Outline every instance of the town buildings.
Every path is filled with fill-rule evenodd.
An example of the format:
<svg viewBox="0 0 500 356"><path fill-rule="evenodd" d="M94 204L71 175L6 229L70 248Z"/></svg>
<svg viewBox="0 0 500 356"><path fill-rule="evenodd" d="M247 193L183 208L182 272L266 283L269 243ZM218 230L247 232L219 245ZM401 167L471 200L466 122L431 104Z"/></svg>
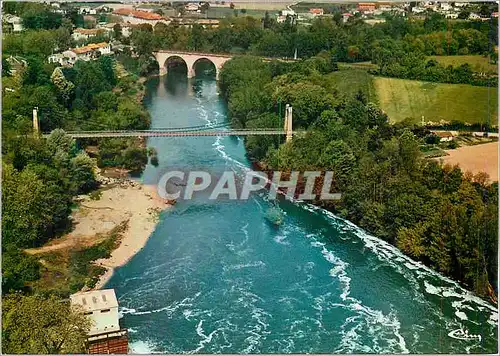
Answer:
<svg viewBox="0 0 500 356"><path fill-rule="evenodd" d="M359 12L368 13L375 11L376 7L376 4L371 2L369 3L358 3L357 9Z"/></svg>
<svg viewBox="0 0 500 356"><path fill-rule="evenodd" d="M128 8L120 8L113 11L113 15L117 15L122 17L123 21L132 24L149 24L153 26L159 22L170 23L167 19L160 15L152 12L140 10L136 10Z"/></svg>
<svg viewBox="0 0 500 356"><path fill-rule="evenodd" d="M112 54L111 47L109 43L104 42L100 43L94 43L84 46L75 48L59 53L53 54L48 57L48 63L57 63L63 66L73 66L77 60L81 60L88 61L97 58L102 55L107 55Z"/></svg>
<svg viewBox="0 0 500 356"><path fill-rule="evenodd" d="M197 12L197 13L201 12L201 8L199 4L195 3L189 3L184 6L185 11L192 12Z"/></svg>
<svg viewBox="0 0 500 356"><path fill-rule="evenodd" d="M75 41L86 40L92 37L94 37L100 35L107 36L110 31L108 28L85 29L82 28L78 28L73 30L72 37Z"/></svg>
<svg viewBox="0 0 500 356"><path fill-rule="evenodd" d="M314 16L323 16L324 14L324 10L321 8L311 8L310 10L309 8L309 13L310 13Z"/></svg>

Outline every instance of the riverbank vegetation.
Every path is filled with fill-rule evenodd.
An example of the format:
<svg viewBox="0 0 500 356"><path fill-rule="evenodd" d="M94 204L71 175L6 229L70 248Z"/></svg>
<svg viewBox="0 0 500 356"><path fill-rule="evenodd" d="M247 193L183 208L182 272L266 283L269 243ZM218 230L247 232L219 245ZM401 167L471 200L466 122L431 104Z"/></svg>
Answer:
<svg viewBox="0 0 500 356"><path fill-rule="evenodd" d="M17 34L6 34L4 38L2 64L8 64L10 55L25 66L2 66L2 281L3 307L2 343L4 352L25 353L84 352L85 323L76 321L80 327L73 336L68 320L79 316L69 310L69 303L60 299L84 286L91 287L102 268L91 264L95 258L105 257L111 245L91 247L68 254L66 262L49 255L41 259L23 252L28 248L38 247L70 230L72 223L70 216L76 196L91 193L98 185L95 173L96 165L115 165L132 170L140 170L147 162L146 150L140 140L96 142L91 140L75 142L61 130L143 129L149 127L149 115L140 102L144 88L139 78L117 72L115 59L105 56L93 61L78 61L72 68L63 68L47 62L47 56L57 49L64 50L74 45L71 36L73 25L71 17L53 16L49 6L35 3L23 3L15 6L5 5L20 15L27 30ZM33 108L37 108L40 131L53 133L45 140L33 134ZM89 156L82 148L92 144L97 148ZM46 279L49 268L53 268L52 281ZM58 306L63 313L52 313L53 306ZM58 340L70 336L72 341Z"/></svg>
<svg viewBox="0 0 500 356"><path fill-rule="evenodd" d="M178 23L137 26L129 38L121 37L117 28L114 37L134 46L132 52L124 52L114 58L104 56L94 61L79 61L71 68L62 68L47 62L47 55L76 46L71 37L72 29L86 24L75 8L64 15L55 13L46 3L5 3L4 12L20 16L26 31L4 35L3 39L2 78L2 274L3 311L2 342L4 352L21 353L82 352L86 326L69 309L69 304L53 297L65 295L83 286L92 286L101 270L90 263L95 259L106 256L115 240L106 240L100 245L64 256L48 255L44 264L23 250L41 245L68 231L71 225L69 217L76 196L91 192L96 186L95 166L118 166L131 170L141 170L147 162L147 153L140 140L72 140L60 130L146 129L149 125L149 115L140 102L144 87L138 76L155 72L159 67L151 58L152 50L169 49L293 58L296 53L302 60L295 63L266 62L254 57L235 58L227 63L221 73L220 88L227 102L230 119L234 127L282 127L283 108L286 102L294 106L294 126L309 132L287 144L274 137L249 137L246 142L249 156L271 168L308 170L327 169L336 172L336 188L343 193L342 201L323 205L358 224L377 236L399 247L407 254L460 281L481 296L494 295L497 290L497 184L489 184L484 175L469 176L458 169L422 159L419 146L430 132L405 122L390 126L387 117L375 104L380 100L368 69L382 76L452 83L467 83L480 86L496 86L496 76L491 73L483 73L465 63L451 67L426 57L437 55L474 55L488 57L488 63L496 61L497 21L449 21L433 13L422 20L388 16L385 23L370 26L357 17L343 23L339 12L330 18L315 19L310 26L298 26L292 17L280 25L267 13L261 20L243 16L221 20L219 28L185 27ZM38 108L41 132L53 132L48 139L33 136L32 115L34 106ZM52 271L52 277L61 274L60 285L42 284ZM7 60L11 55L27 65L13 69ZM339 62L349 63L356 68L338 72ZM81 148L95 146L89 157ZM418 109L408 115L422 116ZM433 113L425 119L434 121Z"/></svg>
<svg viewBox="0 0 500 356"><path fill-rule="evenodd" d="M448 20L438 13L428 13L425 19L407 18L400 16L387 16L384 23L369 25L356 15L344 24L340 13L334 13L332 17L315 19L310 26L299 26L293 17L288 17L284 23L279 24L268 14L260 21L252 17L235 17L221 20L218 28L205 28L195 24L191 29L181 26L174 20L168 25L160 23L153 27L146 25L134 29L130 40L137 48L138 55L146 55L157 49L188 50L202 52L245 54L270 57L293 58L296 52L299 58L308 58L322 51L326 51L331 54L336 62L357 62L370 61L378 66L377 74L392 77L451 83L464 83L483 86L496 86L496 76L489 72L479 71L473 63L464 63L458 66L451 66L427 57L435 55L475 55L487 57L486 61L496 63L495 47L498 43L497 29L497 18L486 22L478 21L460 21Z"/></svg>
<svg viewBox="0 0 500 356"><path fill-rule="evenodd" d="M256 57L238 57L227 63L220 74L220 88L228 103L228 114L235 127L282 127L284 103L293 105L294 129L307 131L286 144L278 138L260 137L248 137L246 144L250 157L266 168L287 171L331 170L335 173L334 191L343 192L340 202L315 202L320 205L352 221L376 236L398 247L408 255L459 281L465 286L479 295L494 300L497 289L497 259L498 183L490 184L484 174L471 175L463 172L456 166L442 166L437 162L424 159L419 149L429 132L408 122L391 125L386 114L374 103L369 101L369 86L362 87L353 95L345 95L332 83L329 71L333 69L328 57L321 55L299 63L266 63Z"/></svg>

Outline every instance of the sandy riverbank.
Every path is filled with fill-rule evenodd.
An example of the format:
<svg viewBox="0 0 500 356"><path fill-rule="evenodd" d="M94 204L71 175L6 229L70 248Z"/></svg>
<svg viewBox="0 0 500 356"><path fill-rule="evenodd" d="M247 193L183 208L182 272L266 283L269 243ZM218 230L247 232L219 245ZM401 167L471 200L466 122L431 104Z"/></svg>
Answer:
<svg viewBox="0 0 500 356"><path fill-rule="evenodd" d="M134 255L142 249L153 232L158 221L158 216L161 211L170 206L158 197L154 186L148 186L139 185L125 188L120 187L111 189L103 192L101 199L95 203L112 208L112 210L99 211L101 215L112 217L116 219L119 216L124 221L128 220L128 226L122 234L121 242L118 248L114 250L109 258L95 261L95 264L101 265L107 269L106 273L102 275L94 288L98 289L102 288L111 277L115 268L123 265L129 261ZM95 225L96 220L92 221ZM99 219L96 221L105 221Z"/></svg>
<svg viewBox="0 0 500 356"><path fill-rule="evenodd" d="M102 288L112 275L115 268L123 265L145 246L148 239L154 230L158 221L159 212L171 206L158 196L155 187L144 185L131 181L122 181L121 183L104 186L99 199L93 200L87 196L80 197L79 208L73 212L72 217L74 228L71 232L39 248L25 250L32 255L63 249L71 249L86 246L90 246L101 241L103 237L121 224L125 224L126 228L121 233L120 244L111 254L110 258L97 260L93 263L104 267L108 270L100 278L94 289Z"/></svg>

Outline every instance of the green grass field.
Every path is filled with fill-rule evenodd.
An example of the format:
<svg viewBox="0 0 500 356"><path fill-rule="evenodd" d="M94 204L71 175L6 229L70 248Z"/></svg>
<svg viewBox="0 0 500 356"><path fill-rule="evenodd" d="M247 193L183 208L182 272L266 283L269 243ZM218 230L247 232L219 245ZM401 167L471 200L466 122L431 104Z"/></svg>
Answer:
<svg viewBox="0 0 500 356"><path fill-rule="evenodd" d="M497 114L498 92L497 88L491 88L459 84L451 84L435 83L391 78L375 77L374 82L379 104L393 122L401 121L407 118L412 118L419 123L423 115L425 121L439 122L441 120L450 121L457 121L469 123L497 123Z"/></svg>
<svg viewBox="0 0 500 356"><path fill-rule="evenodd" d="M373 78L366 70L358 69L344 69L331 73L326 76L329 80L332 80L341 95L345 95L347 97L353 97L361 89L367 96L370 102L377 102L377 98L375 88L373 84Z"/></svg>
<svg viewBox="0 0 500 356"><path fill-rule="evenodd" d="M433 59L437 61L441 64L446 66L451 65L455 67L467 63L471 65L473 71L478 72L494 73L498 73L498 65L489 63L489 59L480 55L457 55L455 56L429 56L428 59Z"/></svg>

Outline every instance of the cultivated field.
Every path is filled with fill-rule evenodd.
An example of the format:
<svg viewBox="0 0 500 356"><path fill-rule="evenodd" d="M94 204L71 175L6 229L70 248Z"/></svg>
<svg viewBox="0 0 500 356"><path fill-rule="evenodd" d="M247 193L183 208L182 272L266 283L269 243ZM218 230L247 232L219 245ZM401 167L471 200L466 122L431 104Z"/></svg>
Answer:
<svg viewBox="0 0 500 356"><path fill-rule="evenodd" d="M375 88L373 84L373 78L366 70L360 69L345 69L331 73L327 77L332 80L340 95L344 95L347 97L354 97L358 92L360 90L367 95L369 101L378 102Z"/></svg>
<svg viewBox="0 0 500 356"><path fill-rule="evenodd" d="M498 88L492 88L458 84L435 83L391 78L375 77L374 82L379 104L388 115L392 122L402 121L406 118L412 118L419 123L423 115L426 122L453 121L458 121L466 123L496 123L498 112L497 106L498 100Z"/></svg>
<svg viewBox="0 0 500 356"><path fill-rule="evenodd" d="M455 56L429 56L428 59L433 59L437 61L441 64L446 66L451 65L455 67L459 66L466 63L470 64L474 72L498 73L498 65L489 63L489 58L479 55L457 55Z"/></svg>
<svg viewBox="0 0 500 356"><path fill-rule="evenodd" d="M490 177L491 181L498 181L498 141L490 143L472 146L463 146L457 149L445 151L450 155L443 157L441 157L437 160L441 160L445 163L448 163L453 165L458 164L463 171L469 171L475 174L479 172L486 172Z"/></svg>

